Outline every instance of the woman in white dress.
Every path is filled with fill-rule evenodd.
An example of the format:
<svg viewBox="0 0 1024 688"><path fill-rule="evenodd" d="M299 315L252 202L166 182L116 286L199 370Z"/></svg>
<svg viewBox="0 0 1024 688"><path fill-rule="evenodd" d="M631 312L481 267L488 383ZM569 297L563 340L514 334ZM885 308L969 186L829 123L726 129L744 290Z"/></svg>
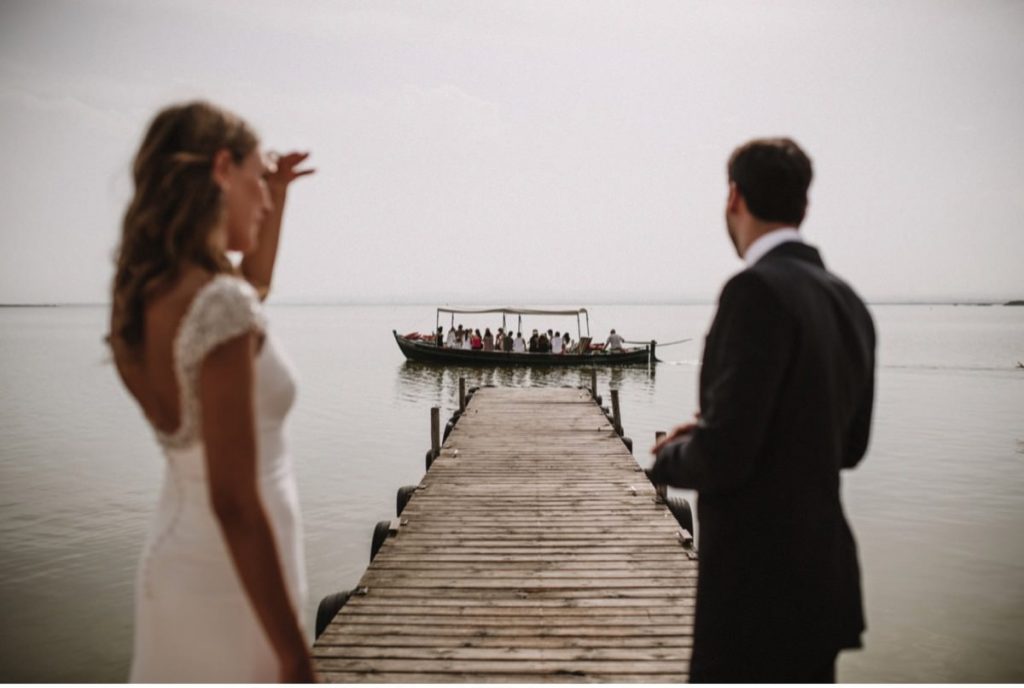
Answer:
<svg viewBox="0 0 1024 688"><path fill-rule="evenodd" d="M303 682L315 679L300 616L306 591L300 518L291 461L284 440L284 420L296 394L293 379L269 332L260 302L270 287L287 187L296 178L313 171L297 169L308 154L291 153L270 164L263 158L257 138L243 120L210 104L199 102L165 108L153 119L133 164L134 195L125 214L114 282L110 341L119 375L152 426L166 459L164 484L137 574L132 682ZM244 254L237 270L225 256L228 250Z"/></svg>

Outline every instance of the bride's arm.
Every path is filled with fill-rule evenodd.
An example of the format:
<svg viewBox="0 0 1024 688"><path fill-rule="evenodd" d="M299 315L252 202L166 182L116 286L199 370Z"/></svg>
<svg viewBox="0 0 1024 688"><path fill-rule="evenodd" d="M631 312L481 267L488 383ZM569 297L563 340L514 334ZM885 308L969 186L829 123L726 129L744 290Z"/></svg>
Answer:
<svg viewBox="0 0 1024 688"><path fill-rule="evenodd" d="M271 209L261 225L256 248L244 256L240 268L245 279L255 288L261 300L265 300L269 292L279 244L281 226L289 184L296 179L314 173L313 169L298 170L298 167L310 154L293 152L279 158L276 162L276 168L268 172L265 177L272 205Z"/></svg>
<svg viewBox="0 0 1024 688"><path fill-rule="evenodd" d="M287 592L287 586L270 524L259 495L257 465L254 397L254 358L256 351L256 335L250 332L229 340L213 349L203 361L200 372L199 389L203 434L212 506L223 532L237 572L247 595L280 662L282 682L308 682L314 679L309 651Z"/></svg>

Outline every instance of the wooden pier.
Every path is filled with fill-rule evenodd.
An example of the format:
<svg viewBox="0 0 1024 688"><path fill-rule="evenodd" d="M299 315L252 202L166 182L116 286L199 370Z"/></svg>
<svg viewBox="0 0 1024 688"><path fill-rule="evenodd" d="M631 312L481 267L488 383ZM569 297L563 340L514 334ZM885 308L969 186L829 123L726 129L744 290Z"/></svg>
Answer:
<svg viewBox="0 0 1024 688"><path fill-rule="evenodd" d="M482 388L474 394L347 603L319 637L313 651L318 672L331 682L685 682L690 652L697 568L692 541L663 503L589 390L564 388Z"/></svg>

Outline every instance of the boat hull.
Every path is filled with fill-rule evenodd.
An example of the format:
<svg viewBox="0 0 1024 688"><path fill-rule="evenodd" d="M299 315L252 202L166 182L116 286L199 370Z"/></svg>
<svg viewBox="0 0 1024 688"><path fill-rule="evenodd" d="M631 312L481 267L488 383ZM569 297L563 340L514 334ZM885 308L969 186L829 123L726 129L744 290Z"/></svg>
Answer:
<svg viewBox="0 0 1024 688"><path fill-rule="evenodd" d="M517 353L498 351L451 349L420 341L406 339L393 331L396 342L407 359L420 362L468 366L597 366L620 365L647 365L649 361L648 346L619 353L560 354L542 353Z"/></svg>

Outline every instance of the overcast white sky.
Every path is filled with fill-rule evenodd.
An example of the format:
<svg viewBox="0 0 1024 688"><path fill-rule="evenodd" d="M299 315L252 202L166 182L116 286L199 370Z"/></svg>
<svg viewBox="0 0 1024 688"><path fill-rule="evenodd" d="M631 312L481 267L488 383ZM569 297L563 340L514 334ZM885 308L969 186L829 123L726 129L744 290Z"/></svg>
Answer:
<svg viewBox="0 0 1024 688"><path fill-rule="evenodd" d="M274 299L281 302L537 303L670 302L713 299L726 277L741 267L724 233L725 160L734 146L754 136L790 134L808 150L817 168L804 235L823 250L827 263L872 301L1024 298L1024 2L625 2L315 2L140 0L0 1L0 302L105 302L120 217L130 191L128 166L150 116L163 104L203 96L237 111L255 126L270 149L309 148L319 173L297 183L291 195Z"/></svg>

